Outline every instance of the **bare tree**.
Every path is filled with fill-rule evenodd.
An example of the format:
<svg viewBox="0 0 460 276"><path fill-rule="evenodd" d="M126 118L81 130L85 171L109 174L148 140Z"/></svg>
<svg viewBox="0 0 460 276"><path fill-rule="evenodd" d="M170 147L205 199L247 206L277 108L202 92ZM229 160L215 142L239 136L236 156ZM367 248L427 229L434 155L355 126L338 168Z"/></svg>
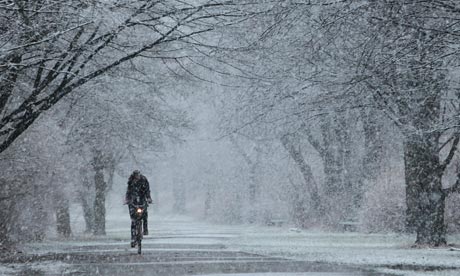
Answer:
<svg viewBox="0 0 460 276"><path fill-rule="evenodd" d="M452 110L443 114L444 108L459 100L451 97L456 86L448 78L449 73L458 63L454 52L449 49L457 45L454 38L458 33L457 24L459 20L457 4L451 1L428 2L410 1L388 1L364 3L341 3L324 10L324 19L319 26L325 37L318 42L323 48L324 56L332 57L328 74L323 76L322 85L333 91L345 88L348 96L372 99L372 106L383 111L400 128L405 144L406 196L408 226L417 232L417 244L441 245L446 243L446 236L444 218L445 198L453 189L443 189L442 176L455 154L458 142L455 121L456 111ZM446 139L450 148L446 154L440 154L440 148ZM335 51L340 44L340 51ZM365 20L354 20L361 17Z"/></svg>
<svg viewBox="0 0 460 276"><path fill-rule="evenodd" d="M235 8L234 3L227 1L205 1L195 4L172 0L170 1L131 1L121 4L117 2L93 1L91 6L75 2L74 6L65 1L56 1L55 5L49 5L38 1L33 4L28 1L15 1L8 5L0 6L1 17L21 22L17 29L12 29L8 34L16 39L3 45L0 67L2 71L2 86L9 89L2 90L0 132L0 153L5 150L44 112L56 104L64 97L83 85L103 75L122 64L139 57L160 58L181 58L177 55L165 54L165 48L169 46L169 50L180 49L180 45L193 45L197 47L204 43L200 41L200 35L221 26L231 23L234 17L243 14ZM61 22L52 22L51 27L40 29L40 36L29 39L29 25L46 27L52 17L48 14L65 14Z"/></svg>

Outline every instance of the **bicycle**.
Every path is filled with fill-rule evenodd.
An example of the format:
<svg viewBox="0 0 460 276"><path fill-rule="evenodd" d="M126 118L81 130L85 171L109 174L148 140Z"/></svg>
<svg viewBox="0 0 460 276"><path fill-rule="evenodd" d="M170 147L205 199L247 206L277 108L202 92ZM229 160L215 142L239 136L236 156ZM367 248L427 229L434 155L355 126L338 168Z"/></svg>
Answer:
<svg viewBox="0 0 460 276"><path fill-rule="evenodd" d="M134 215L133 215L135 222L134 233L132 233L132 239L134 236L134 242L131 242L131 247L135 247L137 245L137 249L138 254L141 254L142 250L143 228L143 222L145 215L146 210L148 206L147 203L137 204L130 202L129 205L134 211Z"/></svg>

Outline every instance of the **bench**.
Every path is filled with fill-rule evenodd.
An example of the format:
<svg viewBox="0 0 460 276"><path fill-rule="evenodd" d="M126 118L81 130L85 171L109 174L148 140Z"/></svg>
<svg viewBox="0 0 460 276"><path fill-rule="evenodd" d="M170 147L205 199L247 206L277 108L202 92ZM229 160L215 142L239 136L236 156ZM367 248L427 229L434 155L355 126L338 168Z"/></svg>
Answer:
<svg viewBox="0 0 460 276"><path fill-rule="evenodd" d="M352 220L348 220L346 221L342 221L337 224L341 225L343 230L345 231L356 232L361 224L359 221Z"/></svg>
<svg viewBox="0 0 460 276"><path fill-rule="evenodd" d="M283 226L284 222L285 224L285 220L279 219L272 219L268 221L267 224L269 226L276 226L280 227Z"/></svg>

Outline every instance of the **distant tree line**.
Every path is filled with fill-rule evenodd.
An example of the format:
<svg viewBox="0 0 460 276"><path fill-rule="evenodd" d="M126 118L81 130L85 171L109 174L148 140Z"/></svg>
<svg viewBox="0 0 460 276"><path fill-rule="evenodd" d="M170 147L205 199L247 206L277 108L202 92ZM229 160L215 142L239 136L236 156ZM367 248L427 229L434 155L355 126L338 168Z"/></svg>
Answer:
<svg viewBox="0 0 460 276"><path fill-rule="evenodd" d="M446 244L446 225L445 220L446 200L459 191L460 179L457 167L459 135L458 126L459 104L458 68L459 64L460 6L456 1L385 0L381 1L283 1L273 6L270 13L248 22L252 29L259 30L257 43L242 53L245 57L244 67L254 78L248 82L252 88L235 96L240 112L225 128L226 133L239 133L257 140L261 137L278 139L297 166L303 177L304 185L300 191L310 196L302 198L310 204L307 216L301 216L300 225L307 225L313 217L320 217L324 224L337 228L340 221L355 217L362 211L364 197L371 187L382 183L382 169L390 162L402 162L405 187L405 230L417 233L416 244L436 246ZM319 182L313 175L308 156L312 151L322 159L323 178ZM388 150L400 144L399 152L388 161ZM230 53L223 53L229 59L235 57Z"/></svg>

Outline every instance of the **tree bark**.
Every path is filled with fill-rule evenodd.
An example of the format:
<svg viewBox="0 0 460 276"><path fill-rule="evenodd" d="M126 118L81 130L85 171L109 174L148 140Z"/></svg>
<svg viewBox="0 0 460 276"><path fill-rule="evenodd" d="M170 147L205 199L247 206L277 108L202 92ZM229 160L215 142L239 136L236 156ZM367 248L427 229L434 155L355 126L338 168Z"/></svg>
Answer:
<svg viewBox="0 0 460 276"><path fill-rule="evenodd" d="M71 234L70 217L69 208L69 204L68 200L60 200L57 206L56 207L56 221L57 231L59 235L65 238L69 238Z"/></svg>
<svg viewBox="0 0 460 276"><path fill-rule="evenodd" d="M215 203L215 188L213 184L207 183L205 187L206 191L205 192L204 211L204 217L207 218L208 218L211 213L212 208Z"/></svg>
<svg viewBox="0 0 460 276"><path fill-rule="evenodd" d="M94 213L94 235L105 235L105 216L106 212L105 205L105 195L107 187L107 183L104 180L103 169L96 170L94 181L95 181L95 190Z"/></svg>
<svg viewBox="0 0 460 276"><path fill-rule="evenodd" d="M85 197L83 198L82 199L82 204L83 214L85 222L85 233L93 233L95 230L95 223L94 218L93 209L90 203L86 197Z"/></svg>
<svg viewBox="0 0 460 276"><path fill-rule="evenodd" d="M15 196L8 195L9 190L8 187L9 184L2 182L0 183L4 189L0 197L0 243L1 246L9 246L13 243L10 236L12 229L11 229L14 217L17 216L13 201ZM7 194L2 194L5 193Z"/></svg>
<svg viewBox="0 0 460 276"><path fill-rule="evenodd" d="M297 227L306 228L307 226L305 223L309 221L307 203L308 205L308 196L305 192L304 184L296 185L289 177L289 181L291 184L293 189L292 192L292 196L290 197L291 201L290 207L292 208L290 215L294 222Z"/></svg>
<svg viewBox="0 0 460 276"><path fill-rule="evenodd" d="M367 110L363 109L361 112L361 119L363 124L364 140L364 156L362 162L363 171L362 172L364 181L371 183L375 183L380 172L381 168L381 162L383 150L383 141L381 133L382 133L382 126L378 119L383 120L383 118L379 118L376 114L376 110Z"/></svg>
<svg viewBox="0 0 460 276"><path fill-rule="evenodd" d="M349 213L345 211L349 200L345 191L345 186L343 174L344 169L343 156L343 149L338 140L336 127L338 127L331 116L324 116L321 120L320 124L323 141L323 151L320 153L323 160L324 173L325 181L323 191L324 189L324 200L326 203L326 209L325 223L334 228L339 226L338 222L345 219L345 216Z"/></svg>
<svg viewBox="0 0 460 276"><path fill-rule="evenodd" d="M334 128L337 139L338 149L337 148L338 159L337 164L340 169L340 175L342 186L342 198L346 199L341 208L346 212L341 219L347 220L357 218L357 213L362 204L363 196L363 183L361 175L357 176L353 174L354 170L353 165L354 162L352 154L352 143L350 131L351 126L350 121L350 114L338 114L335 116L336 122ZM352 113L350 111L346 113Z"/></svg>
<svg viewBox="0 0 460 276"><path fill-rule="evenodd" d="M307 219L307 217L318 219L323 218L324 212L323 204L322 204L317 185L312 173L311 167L309 166L301 152L296 146L292 140L294 137L283 136L281 139L282 144L287 151L298 167L301 173L304 180L303 190L298 191L299 197L296 198L296 203L294 207L294 217L298 219ZM312 211L312 215L306 217L305 210L306 203L299 199L307 200L299 194L306 193L310 196L311 203L309 204ZM298 222L303 225L307 225L308 221ZM302 212L297 214L296 212Z"/></svg>
<svg viewBox="0 0 460 276"><path fill-rule="evenodd" d="M231 136L230 138L235 147L242 156L246 162L250 170L249 174L248 195L249 195L248 200L249 204L248 217L248 222L253 224L256 220L258 215L257 214L258 196L260 183L258 183L257 174L256 176L260 155L260 148L256 144L256 154L255 161L252 160L248 153L246 153L244 149L240 146L234 136Z"/></svg>
<svg viewBox="0 0 460 276"><path fill-rule="evenodd" d="M94 206L93 206L95 190L92 182L87 175L86 171L87 167L82 167L80 170L80 174L82 181L81 189L79 192L79 196L80 202L82 206L85 223L85 233L94 233Z"/></svg>
<svg viewBox="0 0 460 276"><path fill-rule="evenodd" d="M445 194L442 189L442 176L443 172L440 168L439 150L438 147L439 135L435 134L424 134L423 136L417 135L410 136L405 142L405 161L406 195L407 210L406 211L408 230L417 232L416 244L437 246L446 244L446 229L444 221L445 201Z"/></svg>
<svg viewBox="0 0 460 276"><path fill-rule="evenodd" d="M207 218L209 217L210 212L212 205L211 206L213 198L210 190L207 190L206 192L204 206L204 217Z"/></svg>

